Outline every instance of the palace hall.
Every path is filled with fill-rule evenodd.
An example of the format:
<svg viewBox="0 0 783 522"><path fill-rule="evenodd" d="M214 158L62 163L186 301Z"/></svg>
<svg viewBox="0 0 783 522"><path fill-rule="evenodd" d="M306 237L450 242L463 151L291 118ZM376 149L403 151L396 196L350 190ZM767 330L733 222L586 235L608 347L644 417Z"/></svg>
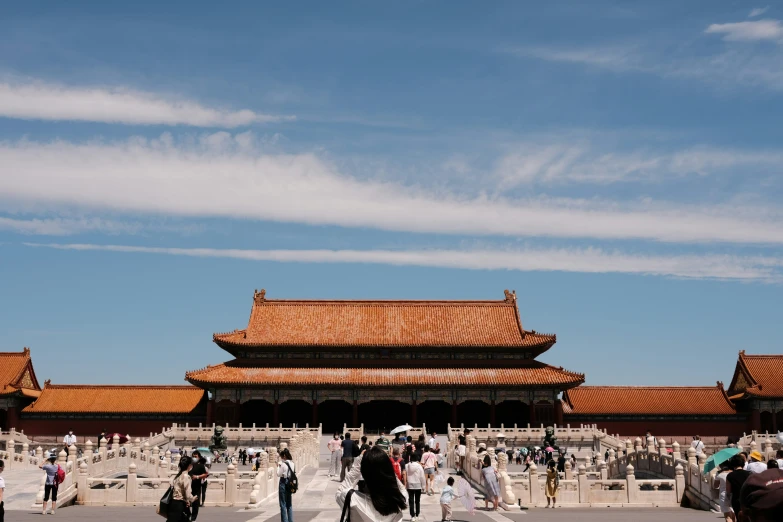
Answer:
<svg viewBox="0 0 783 522"><path fill-rule="evenodd" d="M212 394L207 409L208 422L249 424L265 418L272 424L322 424L326 432L364 423L366 429L388 429L400 424L425 422L430 429L444 430L448 423L507 425L533 423L563 423L559 394L584 382L584 375L542 363L535 359L556 344L556 336L523 329L514 292L506 291L501 301L385 301L269 300L263 290L255 292L247 328L213 335L215 343L235 358L226 363L186 373L186 380Z"/></svg>

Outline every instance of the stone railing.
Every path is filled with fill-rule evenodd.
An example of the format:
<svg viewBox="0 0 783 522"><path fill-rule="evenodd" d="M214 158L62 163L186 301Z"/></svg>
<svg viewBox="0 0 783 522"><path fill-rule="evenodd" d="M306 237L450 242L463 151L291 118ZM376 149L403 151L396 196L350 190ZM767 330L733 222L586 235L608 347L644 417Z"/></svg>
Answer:
<svg viewBox="0 0 783 522"><path fill-rule="evenodd" d="M30 455L29 445L27 442L21 443L21 449L18 442L13 439L7 439L5 445L6 449L0 451L0 460L4 460L5 469L9 470L30 469L35 469L43 462L42 457L42 451L40 447L36 450L35 455Z"/></svg>
<svg viewBox="0 0 783 522"><path fill-rule="evenodd" d="M9 430L0 432L0 449L7 449L7 445L8 441L13 441L18 444L25 443L32 444L31 440L25 435L23 431L17 431L14 427Z"/></svg>
<svg viewBox="0 0 783 522"><path fill-rule="evenodd" d="M688 488L688 481L682 465L672 467L672 457L668 455L632 453L629 461L627 455L618 460L614 455L614 450L610 450L610 465L599 460L597 471L590 472L584 464L579 465L575 477L569 460L566 464L565 473L561 473L557 498L557 503L562 505L623 506L641 507L646 506L679 506ZM490 449L488 453L496 464L500 485L502 501L510 507L519 504L531 507L546 506L546 473L540 473L533 463L527 473L510 473L507 468L508 457L504 452L497 455ZM477 439L471 435L467 440L467 450L466 469L462 470L465 477L481 492L486 492L481 467L482 456L476 453ZM638 479L632 462L638 462L643 472ZM622 477L609 479L610 470ZM660 477L650 477L651 472Z"/></svg>

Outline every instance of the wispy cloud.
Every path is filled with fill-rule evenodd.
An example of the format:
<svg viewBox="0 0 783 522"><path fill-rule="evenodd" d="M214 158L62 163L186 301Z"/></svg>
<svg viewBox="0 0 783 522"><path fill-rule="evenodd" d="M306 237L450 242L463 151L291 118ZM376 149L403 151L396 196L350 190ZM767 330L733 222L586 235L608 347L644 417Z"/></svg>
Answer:
<svg viewBox="0 0 783 522"><path fill-rule="evenodd" d="M779 20L765 19L763 20L735 22L736 23L711 24L704 32L709 33L724 34L723 39L727 41L755 41L760 40L783 41L783 27Z"/></svg>
<svg viewBox="0 0 783 522"><path fill-rule="evenodd" d="M23 234L36 235L66 236L89 232L100 232L106 234L136 234L143 228L141 224L115 221L97 218L64 218L60 217L48 218L17 219L0 216L0 230L10 231Z"/></svg>
<svg viewBox="0 0 783 522"><path fill-rule="evenodd" d="M223 217L349 227L365 227L395 231L477 235L615 239L640 239L674 242L721 242L783 244L783 218L776 212L766 215L757 207L747 209L731 207L705 207L636 201L623 204L609 201L547 198L536 196L515 200L478 193L471 196L347 175L316 154L271 154L258 151L245 133L235 137L222 131L189 145L176 144L168 134L157 140L135 139L113 143L29 142L0 143L0 199L22 204L35 204L40 210L76 207L89 211L97 210L195 217Z"/></svg>
<svg viewBox="0 0 783 522"><path fill-rule="evenodd" d="M765 13L769 10L769 6L764 6L766 7L758 8L753 8L750 12L748 16L749 18L753 18L761 15Z"/></svg>
<svg viewBox="0 0 783 522"><path fill-rule="evenodd" d="M626 254L594 248L572 249L465 250L255 250L199 248L175 248L90 244L24 243L28 246L66 250L157 254L179 256L239 259L253 261L320 263L356 263L453 268L477 270L550 271L593 273L616 273L666 276L683 278L758 281L776 283L783 281L783 260L772 257L744 257L720 255L651 256Z"/></svg>
<svg viewBox="0 0 783 522"><path fill-rule="evenodd" d="M37 120L85 121L139 125L177 125L230 128L255 124L290 120L295 117L264 114L245 109L236 111L228 109L205 106L197 102L119 87L87 87L65 86L39 82L26 83L0 83L0 117Z"/></svg>

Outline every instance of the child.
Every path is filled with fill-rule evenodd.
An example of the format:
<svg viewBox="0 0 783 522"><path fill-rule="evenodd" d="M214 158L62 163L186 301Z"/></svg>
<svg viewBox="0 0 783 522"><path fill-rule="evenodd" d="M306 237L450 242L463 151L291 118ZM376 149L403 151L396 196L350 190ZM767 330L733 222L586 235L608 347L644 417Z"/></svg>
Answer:
<svg viewBox="0 0 783 522"><path fill-rule="evenodd" d="M451 501L455 498L461 496L456 494L453 488L454 482L455 482L453 477L449 477L447 481L447 486L444 487L441 493L440 502L442 513L442 522L450 522L452 516Z"/></svg>

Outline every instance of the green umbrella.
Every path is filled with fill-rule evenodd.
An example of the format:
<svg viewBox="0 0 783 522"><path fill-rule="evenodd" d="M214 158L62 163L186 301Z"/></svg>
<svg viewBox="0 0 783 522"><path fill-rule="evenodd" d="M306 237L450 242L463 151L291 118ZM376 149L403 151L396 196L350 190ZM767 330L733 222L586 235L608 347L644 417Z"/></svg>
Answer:
<svg viewBox="0 0 783 522"><path fill-rule="evenodd" d="M706 474L712 470L728 460L735 455L739 453L739 449L735 448L726 448L719 451L709 457L706 461L704 467L703 473Z"/></svg>

